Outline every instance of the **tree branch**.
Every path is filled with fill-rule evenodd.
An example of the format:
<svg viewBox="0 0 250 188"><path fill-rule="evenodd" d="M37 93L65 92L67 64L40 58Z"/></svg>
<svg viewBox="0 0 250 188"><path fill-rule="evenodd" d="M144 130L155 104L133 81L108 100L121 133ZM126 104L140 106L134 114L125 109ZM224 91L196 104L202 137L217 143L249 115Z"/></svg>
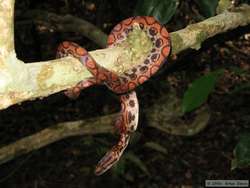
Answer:
<svg viewBox="0 0 250 188"><path fill-rule="evenodd" d="M1 67L0 72L0 109L6 108L14 104L29 100L36 98L41 98L66 89L71 87L80 81L88 78L90 74L76 59L69 57L52 61L38 62L27 64L17 59L14 49L13 38L13 20L14 0L5 0L0 2L0 14L1 12L0 22L3 27L2 31L3 35L0 35L0 63ZM246 5L243 5L231 12L227 11L221 14L203 21L199 23L190 25L184 29L171 33L172 47L172 54L176 54L186 49L190 48L199 49L199 48L203 41L215 35L237 27L246 25L250 23L250 6ZM102 50L91 51L90 53L97 62L107 68L120 74L122 72L129 69L136 64L140 64L145 56L144 51L146 50L137 51L136 54L141 58L137 58L136 62L129 64L134 58L131 52L134 47L134 44L132 40L129 47L126 45L119 47L102 49Z"/></svg>
<svg viewBox="0 0 250 188"><path fill-rule="evenodd" d="M206 39L210 38L218 34L231 30L240 26L244 26L249 24L250 22L250 6L248 5L244 5L244 4L241 6L231 10L230 12L226 11L216 16L212 17L209 18L201 22L194 24L189 25L184 29L171 33L172 49L173 53L177 54L178 53L189 48L195 49L198 50Z"/></svg>
<svg viewBox="0 0 250 188"><path fill-rule="evenodd" d="M38 149L48 145L54 142L67 138L71 136L77 136L102 134L107 133L114 131L114 128L112 127L113 121L118 114L113 114L109 115L85 120L70 122L59 123L59 124L52 126L30 136L25 137L15 142L0 148L0 165L9 161L17 157ZM180 118L181 108L176 108L176 106L180 106L180 101L176 98L176 94L174 92L170 92L168 95L164 95L156 99L153 106L147 109L145 109L144 114L151 121L147 121L149 126L157 129L161 131L169 134L189 136L195 135L205 128L210 117L210 115L207 107L201 108L199 111L199 115L191 122L187 123Z"/></svg>
<svg viewBox="0 0 250 188"><path fill-rule="evenodd" d="M100 46L100 47L105 48L107 45L107 35L97 27L87 21L71 15L59 15L45 11L37 10L27 11L24 15L20 15L22 19L31 19L38 25L46 27L42 29L44 29L63 32L75 32L80 33L84 36L88 38Z"/></svg>
<svg viewBox="0 0 250 188"><path fill-rule="evenodd" d="M14 0L12 0L2 1L4 0L0 1L0 24L1 28L0 43L0 69L5 68L4 64L5 58L9 56L9 54L15 53L14 52L14 24L13 20L14 10ZM1 74L0 77L1 79Z"/></svg>
<svg viewBox="0 0 250 188"><path fill-rule="evenodd" d="M15 158L21 155L25 154L43 147L59 140L64 139L71 136L84 135L101 134L105 133L112 132L112 127L110 126L112 123L112 119L114 118L115 114L114 115L104 116L103 117L86 120L72 122L60 123L54 126L45 129L35 134L26 137L19 140L18 141L0 148L0 165Z"/></svg>

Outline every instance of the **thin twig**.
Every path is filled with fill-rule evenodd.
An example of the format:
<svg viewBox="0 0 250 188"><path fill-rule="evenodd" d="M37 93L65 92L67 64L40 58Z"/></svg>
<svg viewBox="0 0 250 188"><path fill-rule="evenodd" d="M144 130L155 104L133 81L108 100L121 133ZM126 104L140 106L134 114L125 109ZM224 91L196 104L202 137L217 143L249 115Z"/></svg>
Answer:
<svg viewBox="0 0 250 188"><path fill-rule="evenodd" d="M33 20L37 25L46 26L42 29L46 29L51 32L51 31L70 32L76 32L88 38L100 46L100 47L105 48L107 44L107 35L101 30L97 27L91 23L85 20L69 14L65 15L59 15L45 11L37 10L33 10L25 13L26 14L21 15L19 19L24 19Z"/></svg>

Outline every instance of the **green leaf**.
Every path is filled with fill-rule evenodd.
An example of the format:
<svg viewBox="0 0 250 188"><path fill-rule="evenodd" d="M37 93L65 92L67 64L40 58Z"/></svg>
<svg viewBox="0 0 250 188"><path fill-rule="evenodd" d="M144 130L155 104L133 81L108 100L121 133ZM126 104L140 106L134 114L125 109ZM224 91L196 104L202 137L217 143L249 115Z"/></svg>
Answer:
<svg viewBox="0 0 250 188"><path fill-rule="evenodd" d="M217 6L218 6L218 0L195 0L195 1L197 4L202 14L207 17L210 17L215 15Z"/></svg>
<svg viewBox="0 0 250 188"><path fill-rule="evenodd" d="M166 148L159 144L154 142L149 142L145 143L145 146L149 148L158 152L160 152L164 154L167 154L168 153Z"/></svg>
<svg viewBox="0 0 250 188"><path fill-rule="evenodd" d="M189 112L200 106L202 104L207 100L209 94L214 90L217 79L222 75L224 70L220 69L220 70L212 72L209 73L193 81L191 85L185 93L184 96L182 103L182 112L184 113Z"/></svg>
<svg viewBox="0 0 250 188"><path fill-rule="evenodd" d="M250 133L245 133L240 136L240 139L234 150L234 154L235 158L232 160L231 164L231 168L232 170L236 168L240 168L249 167L250 165Z"/></svg>
<svg viewBox="0 0 250 188"><path fill-rule="evenodd" d="M145 174L149 176L150 174L144 162L140 160L137 156L130 152L131 153L127 153L124 157L125 159L133 163L134 163L134 165L141 169Z"/></svg>
<svg viewBox="0 0 250 188"><path fill-rule="evenodd" d="M133 14L140 16L152 16L156 18L160 23L164 24L168 22L172 17L175 13L178 5L178 0L138 0L135 10L135 13Z"/></svg>

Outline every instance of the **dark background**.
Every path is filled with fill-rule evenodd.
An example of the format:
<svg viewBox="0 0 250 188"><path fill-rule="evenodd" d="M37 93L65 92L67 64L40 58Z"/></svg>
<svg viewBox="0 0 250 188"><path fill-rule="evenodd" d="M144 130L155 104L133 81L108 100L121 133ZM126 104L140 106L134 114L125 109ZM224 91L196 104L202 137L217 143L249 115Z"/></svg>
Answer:
<svg viewBox="0 0 250 188"><path fill-rule="evenodd" d="M233 95L228 92L236 86L242 78L229 71L230 66L234 66L249 70L249 57L250 41L244 38L244 34L250 32L250 27L243 27L217 36L205 42L199 51L190 50L181 54L170 69L166 69L146 83L136 89L141 109L149 108L160 95L167 95L170 88L178 91L178 97L182 97L184 92L192 81L208 70L215 70L219 68L229 69L220 80L215 91L209 98L208 102L211 118L206 128L197 135L190 137L170 135L147 126L148 120L141 110L139 127L130 145L126 151L137 157L147 169L149 174L145 173L140 165L128 160L121 160L117 167L99 177L94 176L94 167L104 152L115 143L116 137L110 134L69 138L32 152L0 166L0 187L7 188L46 188L59 187L63 188L94 187L171 187L184 185L203 186L206 179L246 179L250 177L250 169L238 169L231 171L231 161L233 157L233 151L241 133L250 131L250 102L249 91L243 90ZM47 1L23 0L16 0L15 15L15 45L18 58L26 62L30 62L54 59L58 44L65 40L75 41L89 50L100 48L80 33L44 32L39 31L36 24L32 20L23 19L22 15L34 9L44 10L60 14L70 14L84 19L94 24L108 34L111 29L120 21L133 15L136 1L114 0L91 0L87 1L77 0L66 1L62 0ZM79 99L71 101L62 93L55 94L41 100L28 101L1 111L0 116L0 145L2 146L61 122L79 120L113 113L119 111L119 102L116 96L103 86L99 86L84 90ZM174 31L184 27L189 24L200 21L200 15L195 3L191 0L181 1L176 13L167 25L168 31ZM155 142L166 148L166 154L144 147L146 142ZM175 87L168 82L175 79ZM234 47L228 44L229 40Z"/></svg>

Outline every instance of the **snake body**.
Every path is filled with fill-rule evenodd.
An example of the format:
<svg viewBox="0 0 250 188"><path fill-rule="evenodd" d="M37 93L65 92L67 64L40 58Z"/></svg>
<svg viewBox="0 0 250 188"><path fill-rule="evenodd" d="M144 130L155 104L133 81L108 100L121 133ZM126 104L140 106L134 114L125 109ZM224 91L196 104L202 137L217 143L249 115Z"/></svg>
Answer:
<svg viewBox="0 0 250 188"><path fill-rule="evenodd" d="M102 174L113 166L118 161L129 142L131 132L136 130L138 123L139 106L136 94L134 90L137 86L143 83L155 74L169 54L170 50L170 38L166 28L152 17L146 16L139 16L133 17L124 20L115 26L108 37L108 47L113 47L123 42L136 25L140 27L141 30L145 32L152 42L153 47L143 63L131 68L120 75L108 70L97 63L85 49L77 44L72 42L64 42L59 45L57 53L57 58L64 57L70 55L76 58L94 75L86 80L80 82L74 87L66 91L65 94L71 98L75 98L79 96L81 90L96 84L104 84L115 93L119 94L121 105L121 111L119 116L115 122L115 125L118 129L120 134L120 138L117 144L111 148L99 162L97 165L95 172L98 176Z"/></svg>

